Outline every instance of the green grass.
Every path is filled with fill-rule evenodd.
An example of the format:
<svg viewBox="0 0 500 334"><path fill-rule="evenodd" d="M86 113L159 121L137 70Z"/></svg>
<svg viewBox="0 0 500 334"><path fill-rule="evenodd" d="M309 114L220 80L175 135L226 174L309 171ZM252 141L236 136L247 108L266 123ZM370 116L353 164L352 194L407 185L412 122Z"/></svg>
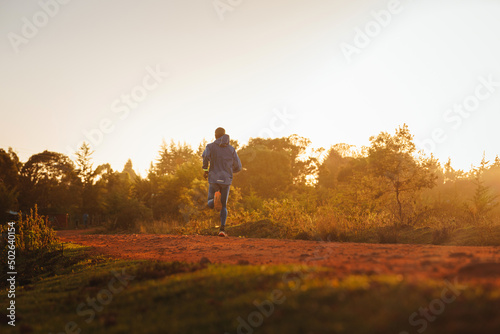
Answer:
<svg viewBox="0 0 500 334"><path fill-rule="evenodd" d="M259 266L171 263L114 260L89 254L86 248L74 246L65 251L64 258L54 255L59 261L47 262L46 270L31 279L30 283L18 288L16 299L18 321L15 329L2 323L0 329L1 333L60 333L79 328L86 333L237 333L242 318L249 326L241 333L399 333L404 330L415 334L422 326L422 315L413 320L420 321L416 327L409 324L409 316L421 308L427 308L434 299L439 298L446 284L439 281L410 283L399 276L352 276L342 279L337 278L335 269L292 265ZM456 301L446 305L444 312L427 325L426 333L496 333L500 327L500 293L499 289L470 286L461 292ZM109 302L104 305L97 303L98 311L87 305L87 298L106 297L111 285L117 290L120 286L116 272L135 277L119 276L126 284L121 291L111 292ZM270 317L264 316L255 304L263 304ZM7 305L6 295L1 293L0 305Z"/></svg>

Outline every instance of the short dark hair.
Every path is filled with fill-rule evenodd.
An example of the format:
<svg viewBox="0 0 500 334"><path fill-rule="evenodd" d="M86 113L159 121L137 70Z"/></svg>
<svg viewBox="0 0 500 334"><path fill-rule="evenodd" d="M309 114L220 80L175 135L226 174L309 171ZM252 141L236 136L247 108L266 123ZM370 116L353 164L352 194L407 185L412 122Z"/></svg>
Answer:
<svg viewBox="0 0 500 334"><path fill-rule="evenodd" d="M215 130L215 135L216 139L217 139L223 136L224 134L225 136L225 129L221 127L220 127Z"/></svg>

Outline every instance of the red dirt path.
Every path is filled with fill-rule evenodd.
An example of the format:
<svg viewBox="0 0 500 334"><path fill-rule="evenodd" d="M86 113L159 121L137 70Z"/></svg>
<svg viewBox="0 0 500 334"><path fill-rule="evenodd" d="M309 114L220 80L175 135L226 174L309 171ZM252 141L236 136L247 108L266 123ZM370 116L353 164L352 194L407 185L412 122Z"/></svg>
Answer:
<svg viewBox="0 0 500 334"><path fill-rule="evenodd" d="M462 281L473 281L484 284L500 286L500 247L458 247L452 246L373 244L342 243L290 240L260 239L230 237L226 238L195 235L154 235L150 234L90 235L80 230L58 231L58 236L65 242L72 242L93 247L97 252L124 259L141 259L167 261L199 262L202 257L206 257L213 263L241 264L245 263L254 264L294 264L326 266L334 269L336 276L341 277L351 274L392 274L401 275L406 279L411 281L427 278L451 280L458 277Z"/></svg>

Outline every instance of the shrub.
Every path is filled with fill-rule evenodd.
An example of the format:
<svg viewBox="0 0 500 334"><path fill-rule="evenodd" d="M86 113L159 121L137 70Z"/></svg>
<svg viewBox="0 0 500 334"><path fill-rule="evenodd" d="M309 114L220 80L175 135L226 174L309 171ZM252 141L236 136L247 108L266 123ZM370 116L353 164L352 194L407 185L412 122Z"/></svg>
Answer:
<svg viewBox="0 0 500 334"><path fill-rule="evenodd" d="M432 244L437 245L438 245L442 244L451 239L452 231L453 233L453 228L449 226L443 226L439 228L435 230L434 230L432 238Z"/></svg>
<svg viewBox="0 0 500 334"><path fill-rule="evenodd" d="M394 244L398 243L399 236L399 232L396 226L384 226L386 227L382 227L377 230L378 239L379 243L386 244Z"/></svg>
<svg viewBox="0 0 500 334"><path fill-rule="evenodd" d="M280 201L275 199L264 202L264 215L273 222L280 226L281 231L279 237L280 238L284 238L291 239L295 238L299 235L306 233L310 235L314 233L314 225L311 217L297 200L293 200L285 199Z"/></svg>
<svg viewBox="0 0 500 334"><path fill-rule="evenodd" d="M338 214L332 209L325 207L321 207L318 211L315 216L315 224L317 236L323 240L344 242L349 240L349 234L351 230L349 222L342 216Z"/></svg>
<svg viewBox="0 0 500 334"><path fill-rule="evenodd" d="M15 225L16 229L16 249L21 252L31 250L47 249L57 243L55 232L49 225L46 217L38 215L37 205L32 209L30 210L30 214L23 217L22 213L19 214L19 218ZM1 230L2 234L7 233L8 225L2 225Z"/></svg>
<svg viewBox="0 0 500 334"><path fill-rule="evenodd" d="M121 198L120 196L113 196L110 201L108 205L108 210L111 221L112 222L110 227L113 229L128 229L134 226L135 223L140 220L152 220L152 210L148 208L143 204L136 199Z"/></svg>

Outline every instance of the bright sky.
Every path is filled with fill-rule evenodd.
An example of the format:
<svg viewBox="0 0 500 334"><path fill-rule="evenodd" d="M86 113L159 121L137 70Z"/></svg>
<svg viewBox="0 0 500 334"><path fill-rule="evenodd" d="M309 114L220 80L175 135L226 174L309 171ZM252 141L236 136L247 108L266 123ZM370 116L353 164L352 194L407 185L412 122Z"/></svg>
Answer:
<svg viewBox="0 0 500 334"><path fill-rule="evenodd" d="M46 149L71 155L85 139L93 145L95 164L109 162L120 171L129 157L142 175L157 155L162 139L186 142L196 147L203 139L212 140L214 129L222 125L232 137L244 143L251 137L264 136L281 137L296 133L312 140L313 147L325 147L342 142L357 145L369 145L369 137L407 123L418 144L445 162L450 156L455 167L468 170L472 164L478 164L484 151L490 160L500 153L499 129L500 110L500 2L493 0L403 0L399 1L335 0L106 0L1 0L0 5L0 104L1 117L0 148L14 147L23 161Z"/></svg>

